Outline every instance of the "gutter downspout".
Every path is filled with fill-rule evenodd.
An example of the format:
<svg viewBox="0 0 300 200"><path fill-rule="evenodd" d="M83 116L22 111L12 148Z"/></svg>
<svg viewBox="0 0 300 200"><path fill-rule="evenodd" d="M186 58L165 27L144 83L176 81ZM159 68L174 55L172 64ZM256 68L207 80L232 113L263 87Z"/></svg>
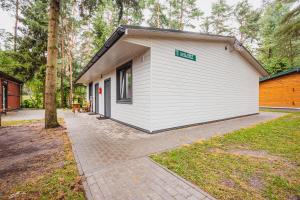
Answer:
<svg viewBox="0 0 300 200"><path fill-rule="evenodd" d="M235 37L233 41L231 40L233 47L234 51L235 50L244 56L247 57L248 62L253 65L254 65L258 72L259 71L263 76L267 76L269 75L268 73L259 62L239 41L238 41Z"/></svg>

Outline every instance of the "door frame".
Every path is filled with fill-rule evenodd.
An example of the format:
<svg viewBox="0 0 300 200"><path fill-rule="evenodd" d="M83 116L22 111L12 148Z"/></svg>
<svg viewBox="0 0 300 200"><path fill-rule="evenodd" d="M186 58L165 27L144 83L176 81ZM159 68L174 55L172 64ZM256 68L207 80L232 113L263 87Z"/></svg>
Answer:
<svg viewBox="0 0 300 200"><path fill-rule="evenodd" d="M2 108L2 112L6 112L8 108L8 81L4 80L4 82L3 80L1 85L2 85L1 91L2 89L2 106L1 104ZM5 87L5 91L4 93L4 89ZM5 98L5 103L4 101Z"/></svg>
<svg viewBox="0 0 300 200"><path fill-rule="evenodd" d="M93 100L94 102L93 97L93 82L90 82L88 88L88 100L90 104L90 111L93 111Z"/></svg>
<svg viewBox="0 0 300 200"><path fill-rule="evenodd" d="M95 102L94 105L95 103L94 112L98 114L99 112L99 96L98 91L99 87L99 83L97 83L99 82L95 83L94 88L94 97L95 101L94 99ZM97 85L97 90L96 88Z"/></svg>
<svg viewBox="0 0 300 200"><path fill-rule="evenodd" d="M111 116L111 78L108 78L104 80L104 115L105 117L110 118ZM109 87L110 93L110 98L109 102L110 101L109 105L110 109L109 115L108 117L107 112L106 103L107 105L106 98L107 93L106 88L106 83L108 82L110 83Z"/></svg>

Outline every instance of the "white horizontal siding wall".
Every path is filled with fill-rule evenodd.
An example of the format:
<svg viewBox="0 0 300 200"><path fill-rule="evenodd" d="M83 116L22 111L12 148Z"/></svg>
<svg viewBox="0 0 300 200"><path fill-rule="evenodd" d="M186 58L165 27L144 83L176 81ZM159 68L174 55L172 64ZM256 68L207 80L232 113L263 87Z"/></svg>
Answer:
<svg viewBox="0 0 300 200"><path fill-rule="evenodd" d="M169 128L222 119L256 113L258 112L259 73L235 51L231 52L225 49L225 43L220 43L179 40L152 39L151 48L151 131ZM197 62L175 56L175 49L181 50L190 53L197 55Z"/></svg>
<svg viewBox="0 0 300 200"><path fill-rule="evenodd" d="M103 76L103 78L99 81L99 85L103 90L102 94L99 99L99 110L100 114L104 114L104 80L111 77L111 118L121 121L134 126L148 130L150 130L150 49L148 51L134 58L133 59L132 74L133 88L133 99L132 104L122 104L116 103L116 71L115 69L109 73Z"/></svg>

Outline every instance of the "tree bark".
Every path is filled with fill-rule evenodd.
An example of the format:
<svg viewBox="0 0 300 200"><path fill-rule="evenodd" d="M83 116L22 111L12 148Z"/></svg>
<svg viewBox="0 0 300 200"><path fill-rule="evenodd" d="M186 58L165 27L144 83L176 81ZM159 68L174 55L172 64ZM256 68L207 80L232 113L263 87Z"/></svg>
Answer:
<svg viewBox="0 0 300 200"><path fill-rule="evenodd" d="M69 55L69 72L70 86L69 97L69 101L70 107L72 107L73 97L73 86L72 73L72 69L73 71L72 66L72 61L73 63L71 52L70 50Z"/></svg>
<svg viewBox="0 0 300 200"><path fill-rule="evenodd" d="M182 30L183 30L184 25L183 24L183 8L184 10L183 5L183 0L181 0L180 5L180 25L179 29Z"/></svg>
<svg viewBox="0 0 300 200"><path fill-rule="evenodd" d="M56 79L57 73L56 75L57 67L57 37L58 23L60 7L60 0L50 0L49 17L48 31L47 54L46 78L45 99L45 128L51 128L59 126L57 121L56 100Z"/></svg>
<svg viewBox="0 0 300 200"><path fill-rule="evenodd" d="M18 13L19 15L18 11L19 13L19 0L16 0L16 5L15 3L16 8L15 19L14 36L14 51L16 51L17 36L18 22L18 17L19 19Z"/></svg>
<svg viewBox="0 0 300 200"><path fill-rule="evenodd" d="M45 98L46 84L46 77L44 77L43 84L43 104L42 108L45 109Z"/></svg>
<svg viewBox="0 0 300 200"><path fill-rule="evenodd" d="M289 43L290 50L289 48L290 54L289 52L291 66L294 66L294 61L293 48L292 41L290 38Z"/></svg>
<svg viewBox="0 0 300 200"><path fill-rule="evenodd" d="M65 29L64 28L64 20L65 19L61 18L61 59L62 63L61 68L61 78L60 76L61 82L60 86L61 96L61 106L62 108L65 107L65 101L64 96L65 98L64 91L64 77L65 73L64 75L65 69L65 50L64 41L65 43L64 36L65 36L64 33Z"/></svg>
<svg viewBox="0 0 300 200"><path fill-rule="evenodd" d="M161 15L160 10L160 6L158 1L157 4L157 20L156 24L157 28L161 28L160 25L160 13Z"/></svg>
<svg viewBox="0 0 300 200"><path fill-rule="evenodd" d="M169 29L170 29L174 28L171 26L172 20L172 8L171 1L169 1L169 19L168 23Z"/></svg>
<svg viewBox="0 0 300 200"><path fill-rule="evenodd" d="M71 22L71 28L70 35L71 33L70 47L72 48L69 48L69 66L70 74L69 72L70 86L70 92L69 90L70 96L70 105L72 108L73 98L73 57L72 50L74 49L75 45L74 43L75 39L74 33L75 29L74 31L74 25L72 20ZM72 15L75 15L75 4L73 4L72 13Z"/></svg>
<svg viewBox="0 0 300 200"><path fill-rule="evenodd" d="M61 69L61 86L60 84L61 90L60 88L61 92L61 107L63 108L65 104L64 103L64 87L63 83L64 77L64 72L65 68L64 61L64 35L62 32L61 45L61 58L62 62Z"/></svg>

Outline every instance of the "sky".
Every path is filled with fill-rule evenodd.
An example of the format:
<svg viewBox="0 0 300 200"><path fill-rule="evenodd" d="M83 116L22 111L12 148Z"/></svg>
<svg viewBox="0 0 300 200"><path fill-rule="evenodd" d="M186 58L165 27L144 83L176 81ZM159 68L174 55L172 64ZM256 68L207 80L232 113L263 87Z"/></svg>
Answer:
<svg viewBox="0 0 300 200"><path fill-rule="evenodd" d="M4 29L5 29L6 32L10 32L13 33L14 21L14 17L8 12L6 12L0 9L0 31ZM209 15L211 8L212 3L216 2L218 0L198 0L197 3L198 7L206 14L204 15ZM262 0L249 0L249 3L255 8L257 8L261 6L262 4ZM232 5L236 4L239 0L227 0L228 5Z"/></svg>

